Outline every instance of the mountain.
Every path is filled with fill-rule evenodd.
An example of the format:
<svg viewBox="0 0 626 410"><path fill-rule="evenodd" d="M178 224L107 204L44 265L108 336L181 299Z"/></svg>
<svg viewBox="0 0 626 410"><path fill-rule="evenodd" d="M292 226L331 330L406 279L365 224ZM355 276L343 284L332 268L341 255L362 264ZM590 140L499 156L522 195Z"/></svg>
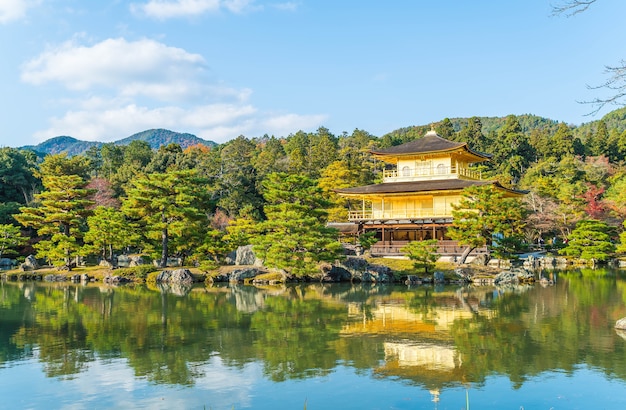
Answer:
<svg viewBox="0 0 626 410"><path fill-rule="evenodd" d="M128 145L131 141L138 140L145 141L154 149L158 149L159 147L173 143L179 144L183 149L195 145L200 144L210 146L214 146L218 144L214 142L202 139L192 134L186 133L179 133L163 129L152 129L137 133L126 138L113 142L117 145Z"/></svg>
<svg viewBox="0 0 626 410"><path fill-rule="evenodd" d="M116 145L127 145L131 142L137 140L145 141L154 149L173 143L179 144L183 149L190 146L200 144L208 146L214 146L218 144L214 142L202 139L194 135L186 133L179 133L163 129L151 129L130 136L123 139L111 142ZM84 141L68 136L59 136L47 140L35 146L24 146L23 149L30 149L43 154L56 154L64 152L71 156L82 154L93 146L99 147L105 144L101 142L89 141Z"/></svg>
<svg viewBox="0 0 626 410"><path fill-rule="evenodd" d="M585 123L578 126L570 125L572 129L574 136L580 137L583 141L590 135L595 134L599 121L604 121L608 130L616 130L620 133L626 131L626 107L609 112L600 119ZM516 115L524 134L529 135L535 130L541 130L545 131L549 134L554 134L558 127L559 121L554 120L530 114ZM402 141L409 141L417 138L421 138L431 127L431 125L419 125L417 126L405 127L394 130L383 136L393 139L398 139ZM481 121L483 134L487 136L491 133L497 133L506 121L506 117L478 117ZM467 125L469 118L449 118L455 131L459 131Z"/></svg>
<svg viewBox="0 0 626 410"><path fill-rule="evenodd" d="M83 141L67 136L59 136L47 140L35 146L24 146L23 149L30 149L37 152L47 154L56 154L65 152L70 156L81 154L93 146L99 146L103 143L87 141Z"/></svg>

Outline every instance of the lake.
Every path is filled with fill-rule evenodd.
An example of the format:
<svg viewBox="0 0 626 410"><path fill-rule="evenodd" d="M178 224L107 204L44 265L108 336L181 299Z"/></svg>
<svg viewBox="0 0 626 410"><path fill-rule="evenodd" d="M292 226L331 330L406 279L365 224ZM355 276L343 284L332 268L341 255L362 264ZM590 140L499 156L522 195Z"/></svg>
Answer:
<svg viewBox="0 0 626 410"><path fill-rule="evenodd" d="M140 286L112 287L99 284L80 285L19 282L0 282L0 409L105 409L109 408L182 409L466 409L553 409L626 408L626 340L613 327L617 319L626 316L626 271L584 270L544 273L556 280L553 286L482 287L308 284L272 287L226 286L163 289Z"/></svg>

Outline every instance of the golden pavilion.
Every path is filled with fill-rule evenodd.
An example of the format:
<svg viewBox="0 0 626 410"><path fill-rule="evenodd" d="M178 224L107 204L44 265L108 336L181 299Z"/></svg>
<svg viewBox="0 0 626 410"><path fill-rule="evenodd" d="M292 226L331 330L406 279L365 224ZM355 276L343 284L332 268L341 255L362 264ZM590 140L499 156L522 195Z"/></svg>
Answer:
<svg viewBox="0 0 626 410"><path fill-rule="evenodd" d="M439 136L435 131L431 129L424 137L398 146L370 151L372 156L390 165L391 169L383 170L383 183L336 190L339 195L356 200L351 202L348 220L357 225L358 234L375 231L379 242L372 246L371 251L372 255L388 255L401 254L400 249L410 241L433 239L438 239L438 254L443 255L460 255L464 249L446 236L447 227L451 225L453 205L459 203L464 188L477 185L492 185L501 190L508 196L520 196L525 192L505 188L496 181L482 179L480 172L472 168L471 164L490 160L491 155L478 152L469 148L467 143L450 141ZM475 253L485 252L485 249L476 249Z"/></svg>

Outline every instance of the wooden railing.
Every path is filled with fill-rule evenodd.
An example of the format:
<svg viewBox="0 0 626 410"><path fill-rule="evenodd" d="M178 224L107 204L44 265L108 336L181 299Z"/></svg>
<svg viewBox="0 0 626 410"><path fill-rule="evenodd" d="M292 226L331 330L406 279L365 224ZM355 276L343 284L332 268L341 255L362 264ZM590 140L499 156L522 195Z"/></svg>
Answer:
<svg viewBox="0 0 626 410"><path fill-rule="evenodd" d="M413 180L428 179L435 179L438 177L448 177L452 175L459 175L467 178L479 180L482 178L481 172L471 169L462 167L450 166L439 166L435 167L405 168L400 170L396 169L386 170L383 171L383 182L397 182Z"/></svg>
<svg viewBox="0 0 626 410"><path fill-rule="evenodd" d="M370 247L370 253L374 256L400 256L405 254L400 250L410 242L408 241L380 241ZM464 245L459 245L457 241L447 240L439 240L436 246L436 253L443 256L456 256L461 255L466 248ZM471 255L482 254L487 253L487 247L481 247L472 251Z"/></svg>
<svg viewBox="0 0 626 410"><path fill-rule="evenodd" d="M437 218L448 217L452 217L451 213L451 209L447 210L431 209L424 209L408 211L374 211L370 209L363 210L352 210L348 212L348 221L371 220L375 219L378 220L415 219L439 217Z"/></svg>

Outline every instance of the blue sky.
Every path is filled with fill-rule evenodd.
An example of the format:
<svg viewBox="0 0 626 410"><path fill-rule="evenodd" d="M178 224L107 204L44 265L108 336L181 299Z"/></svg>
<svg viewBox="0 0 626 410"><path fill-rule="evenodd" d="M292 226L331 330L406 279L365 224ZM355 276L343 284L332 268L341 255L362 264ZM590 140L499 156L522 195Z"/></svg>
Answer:
<svg viewBox="0 0 626 410"><path fill-rule="evenodd" d="M359 128L379 136L401 127L426 124L448 117L491 116L534 114L576 125L598 119L613 106L590 118L591 106L577 103L603 94L586 88L605 81L604 65L615 65L625 58L626 2L619 0L600 0L584 13L569 18L551 16L551 6L560 0L416 0L412 1L242 0L89 0L0 0L0 147L36 144L54 136L69 135L82 140L113 141L153 127L191 133L221 143L242 134L251 138L266 134L283 136L324 126L337 135Z"/></svg>

